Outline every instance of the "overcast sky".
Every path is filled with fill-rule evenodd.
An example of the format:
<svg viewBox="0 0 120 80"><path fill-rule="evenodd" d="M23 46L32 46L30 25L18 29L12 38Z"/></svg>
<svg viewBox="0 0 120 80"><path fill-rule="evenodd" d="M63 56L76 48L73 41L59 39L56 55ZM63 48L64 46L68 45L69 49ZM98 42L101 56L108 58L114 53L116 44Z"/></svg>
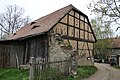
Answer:
<svg viewBox="0 0 120 80"><path fill-rule="evenodd" d="M19 6L20 7L24 8L25 10L26 16L29 15L32 20L34 20L46 15L59 9L71 4L87 15L88 15L89 19L91 17L90 12L87 8L87 5L91 2L93 1L91 0L0 0L0 13L1 13L3 12L6 5L13 5L15 4ZM112 28L115 33L118 34L115 30L117 28Z"/></svg>
<svg viewBox="0 0 120 80"><path fill-rule="evenodd" d="M6 5L11 5L12 3L12 5L16 4L21 7L25 9L26 12L25 13L31 17L29 18L35 19L39 18L52 12L68 5L71 4L87 15L91 14L90 13L88 9L87 10L87 5L92 1L90 0L0 0L0 12L4 12L3 11Z"/></svg>

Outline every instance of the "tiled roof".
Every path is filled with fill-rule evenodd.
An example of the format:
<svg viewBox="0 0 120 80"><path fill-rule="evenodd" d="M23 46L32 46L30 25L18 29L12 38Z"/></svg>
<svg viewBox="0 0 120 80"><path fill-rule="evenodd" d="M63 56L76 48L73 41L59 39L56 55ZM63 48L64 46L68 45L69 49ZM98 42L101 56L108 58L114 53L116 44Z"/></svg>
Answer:
<svg viewBox="0 0 120 80"><path fill-rule="evenodd" d="M120 37L118 38L113 38L111 44L112 48L120 48Z"/></svg>
<svg viewBox="0 0 120 80"><path fill-rule="evenodd" d="M117 37L113 38L109 38L103 39L99 39L98 42L100 41L104 41L101 43L105 43L105 46L109 46L109 48L120 48L120 37L115 38Z"/></svg>
<svg viewBox="0 0 120 80"><path fill-rule="evenodd" d="M16 34L8 38L7 40L16 40L23 39L28 37L32 37L37 35L44 34L46 32L47 32L57 24L69 11L73 9L77 11L81 14L85 16L87 19L88 17L86 15L73 6L71 5L69 5L56 11L40 18L36 20L35 20L32 22L23 27L18 31L17 30ZM96 39L94 33L93 34L93 35L95 39L96 42Z"/></svg>
<svg viewBox="0 0 120 80"><path fill-rule="evenodd" d="M16 35L14 35L7 39L10 40L17 39L27 37L27 36L38 35L48 31L63 17L64 17L64 15L68 13L72 8L75 8L71 5L67 6L52 13L42 17L30 23L23 27L18 31L17 30Z"/></svg>

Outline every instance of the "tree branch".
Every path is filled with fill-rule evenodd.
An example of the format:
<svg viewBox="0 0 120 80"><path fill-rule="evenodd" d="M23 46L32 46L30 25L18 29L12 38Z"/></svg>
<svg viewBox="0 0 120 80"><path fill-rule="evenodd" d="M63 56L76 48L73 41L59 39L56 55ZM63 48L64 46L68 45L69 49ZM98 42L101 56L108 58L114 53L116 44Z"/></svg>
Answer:
<svg viewBox="0 0 120 80"><path fill-rule="evenodd" d="M117 14L114 10L113 8L112 10L112 8L108 1L107 2L106 4L108 5L108 6L116 16L117 17L119 17L120 18L119 14L118 16Z"/></svg>
<svg viewBox="0 0 120 80"><path fill-rule="evenodd" d="M119 13L120 15L120 10L118 8L115 0L114 0L114 4L115 2L116 9Z"/></svg>
<svg viewBox="0 0 120 80"><path fill-rule="evenodd" d="M9 34L9 33L1 29L1 31L7 34Z"/></svg>
<svg viewBox="0 0 120 80"><path fill-rule="evenodd" d="M0 22L0 26L7 31L7 30Z"/></svg>

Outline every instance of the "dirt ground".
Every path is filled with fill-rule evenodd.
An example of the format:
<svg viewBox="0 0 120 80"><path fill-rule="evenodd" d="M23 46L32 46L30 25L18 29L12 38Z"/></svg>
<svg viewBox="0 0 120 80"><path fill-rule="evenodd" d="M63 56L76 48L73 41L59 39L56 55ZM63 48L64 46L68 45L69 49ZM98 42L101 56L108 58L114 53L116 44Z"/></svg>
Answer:
<svg viewBox="0 0 120 80"><path fill-rule="evenodd" d="M99 63L95 63L95 65L98 69L98 70L95 74L90 77L86 79L83 80L120 80L120 70L118 69L116 69L112 67L108 64Z"/></svg>

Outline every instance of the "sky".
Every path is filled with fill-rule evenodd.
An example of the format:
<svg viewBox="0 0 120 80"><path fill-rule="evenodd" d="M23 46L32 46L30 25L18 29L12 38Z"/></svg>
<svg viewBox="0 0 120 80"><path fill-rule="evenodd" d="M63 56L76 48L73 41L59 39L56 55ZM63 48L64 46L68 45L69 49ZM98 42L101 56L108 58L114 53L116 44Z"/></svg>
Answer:
<svg viewBox="0 0 120 80"><path fill-rule="evenodd" d="M13 5L15 4L19 6L20 7L24 8L25 10L26 15L29 15L32 20L34 20L46 15L57 10L70 4L71 4L87 15L90 15L90 13L88 9L87 10L87 5L92 1L90 0L0 0L0 5L1 5L0 9L0 13L4 11L6 5Z"/></svg>
<svg viewBox="0 0 120 80"><path fill-rule="evenodd" d="M30 15L28 16L33 20L37 19L48 14L53 12L59 9L71 4L84 13L90 18L94 17L93 16L93 14L91 17L90 12L87 8L87 5L91 2L93 1L91 0L0 0L0 13L2 13L7 5L13 5L15 4L19 6L20 7L21 7L25 9L25 14L26 16ZM113 28L114 33L116 31L114 30L117 28ZM117 34L119 33L115 33L116 34Z"/></svg>

